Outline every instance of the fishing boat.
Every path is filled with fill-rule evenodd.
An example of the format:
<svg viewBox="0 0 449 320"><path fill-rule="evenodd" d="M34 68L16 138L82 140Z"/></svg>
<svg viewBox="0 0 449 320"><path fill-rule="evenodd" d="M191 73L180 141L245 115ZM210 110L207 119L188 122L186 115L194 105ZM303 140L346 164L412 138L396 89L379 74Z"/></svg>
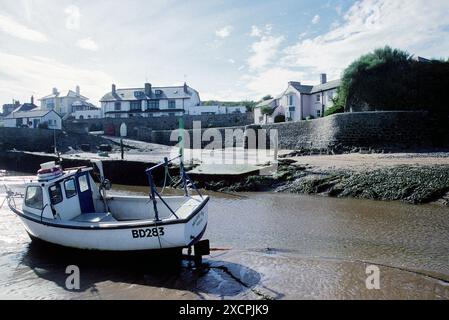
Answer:
<svg viewBox="0 0 449 320"><path fill-rule="evenodd" d="M183 165L181 156L169 160L165 157L164 161L146 170L150 188L149 196L126 196L108 195L106 191L111 189L111 184L104 176L101 161L95 162L100 174L98 186L92 177L92 167L81 167L64 170L54 162L44 163L38 172L36 179L26 184L25 195L19 196L9 190L7 198L9 207L20 219L31 238L71 248L111 251L120 251L155 250L175 248L195 248L195 256L209 254L209 242L201 239L205 232L208 219L208 196L203 196L188 176ZM183 187L183 196L163 196L156 187L152 172L163 167L167 170L168 165L180 157L180 178L179 185Z"/></svg>

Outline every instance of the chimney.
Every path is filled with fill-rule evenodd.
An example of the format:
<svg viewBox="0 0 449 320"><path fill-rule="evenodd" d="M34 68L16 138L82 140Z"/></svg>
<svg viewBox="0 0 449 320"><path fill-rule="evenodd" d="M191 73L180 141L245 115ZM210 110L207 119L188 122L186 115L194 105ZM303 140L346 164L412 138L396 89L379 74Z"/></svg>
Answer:
<svg viewBox="0 0 449 320"><path fill-rule="evenodd" d="M186 82L184 82L184 87L183 85L184 89L184 91L187 95L188 91L188 88Z"/></svg>
<svg viewBox="0 0 449 320"><path fill-rule="evenodd" d="M14 103L14 107L16 108L20 107L20 101L19 100L15 100Z"/></svg>
<svg viewBox="0 0 449 320"><path fill-rule="evenodd" d="M320 74L320 83L323 84L327 83L327 75L325 73L321 73L323 74Z"/></svg>
<svg viewBox="0 0 449 320"><path fill-rule="evenodd" d="M32 94L31 98L30 102L31 100L31 104L34 104L34 97Z"/></svg>
<svg viewBox="0 0 449 320"><path fill-rule="evenodd" d="M297 81L289 81L288 84L291 85L299 85L297 86L301 85L301 83Z"/></svg>
<svg viewBox="0 0 449 320"><path fill-rule="evenodd" d="M111 91L114 96L116 93L116 85L114 84L112 84L112 91Z"/></svg>
<svg viewBox="0 0 449 320"><path fill-rule="evenodd" d="M53 90L52 91L55 96L58 92L57 88L53 88Z"/></svg>
<svg viewBox="0 0 449 320"><path fill-rule="evenodd" d="M145 83L144 87L144 91L146 96L150 97L152 92L152 87L151 83Z"/></svg>
<svg viewBox="0 0 449 320"><path fill-rule="evenodd" d="M76 95L79 96L80 96L80 87L78 86L76 86Z"/></svg>

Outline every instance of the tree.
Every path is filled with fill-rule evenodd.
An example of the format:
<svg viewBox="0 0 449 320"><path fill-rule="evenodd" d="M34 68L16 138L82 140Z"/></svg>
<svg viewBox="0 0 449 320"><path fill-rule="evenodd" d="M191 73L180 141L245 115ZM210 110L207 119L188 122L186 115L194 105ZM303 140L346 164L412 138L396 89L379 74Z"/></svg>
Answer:
<svg viewBox="0 0 449 320"><path fill-rule="evenodd" d="M442 60L432 60L420 61L413 59L411 55L404 51L387 46L362 56L353 62L344 70L341 85L338 91L338 98L334 106L337 110L343 108L347 111L408 110L425 110L433 112L449 112L442 101L449 86L449 63Z"/></svg>
<svg viewBox="0 0 449 320"><path fill-rule="evenodd" d="M267 95L263 97L262 100L262 101L266 101L274 98L270 95Z"/></svg>
<svg viewBox="0 0 449 320"><path fill-rule="evenodd" d="M272 114L274 110L273 109L270 105L264 105L260 107L261 113L264 115L270 115Z"/></svg>

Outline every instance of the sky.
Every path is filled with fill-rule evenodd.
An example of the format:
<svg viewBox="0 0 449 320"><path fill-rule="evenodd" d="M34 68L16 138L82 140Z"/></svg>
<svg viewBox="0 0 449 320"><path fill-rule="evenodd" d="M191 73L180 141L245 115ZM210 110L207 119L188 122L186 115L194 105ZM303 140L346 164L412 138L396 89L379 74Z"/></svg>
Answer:
<svg viewBox="0 0 449 320"><path fill-rule="evenodd" d="M0 0L0 104L11 103L14 98L26 103L32 94L37 99L51 93L53 86L63 93L80 85L82 94L97 106L102 96L110 91L112 82L119 88L142 87L146 81L156 86L181 85L185 82L199 92L202 100L216 99L226 101L257 100L268 94L275 96L285 90L288 81L297 81L309 85L318 84L320 73L327 73L329 80L338 79L346 66L362 54L387 45L405 50L412 54L429 58L447 58L449 54L449 0L317 0L313 1L299 0L272 1L242 0L167 1L133 0Z"/></svg>

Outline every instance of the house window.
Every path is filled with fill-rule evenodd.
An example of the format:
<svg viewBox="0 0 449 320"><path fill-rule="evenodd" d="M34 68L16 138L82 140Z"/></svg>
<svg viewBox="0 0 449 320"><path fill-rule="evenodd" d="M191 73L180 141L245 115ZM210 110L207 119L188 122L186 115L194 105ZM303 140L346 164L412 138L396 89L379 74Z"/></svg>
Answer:
<svg viewBox="0 0 449 320"><path fill-rule="evenodd" d="M138 101L131 101L130 106L130 110L133 111L139 110L140 112L141 108L141 102L140 100Z"/></svg>
<svg viewBox="0 0 449 320"><path fill-rule="evenodd" d="M321 101L321 97L319 93L317 96L316 94L316 102L320 102Z"/></svg>
<svg viewBox="0 0 449 320"><path fill-rule="evenodd" d="M168 112L168 116L173 117L175 116L175 113L174 112L170 112L169 114Z"/></svg>
<svg viewBox="0 0 449 320"><path fill-rule="evenodd" d="M114 106L114 110L116 111L120 111L121 109L121 102L115 102Z"/></svg>
<svg viewBox="0 0 449 320"><path fill-rule="evenodd" d="M17 118L16 121L16 127L21 127L23 124L23 119L21 118Z"/></svg>
<svg viewBox="0 0 449 320"><path fill-rule="evenodd" d="M159 100L148 100L147 103L147 109L159 109Z"/></svg>
<svg viewBox="0 0 449 320"><path fill-rule="evenodd" d="M329 93L328 91L327 97L328 95L328 100L331 101L333 97L333 93L331 90Z"/></svg>
<svg viewBox="0 0 449 320"><path fill-rule="evenodd" d="M54 100L48 100L47 99L46 104L47 109L54 109L55 107L55 105Z"/></svg>
<svg viewBox="0 0 449 320"><path fill-rule="evenodd" d="M292 106L293 104L293 95L289 95L288 97L289 105Z"/></svg>
<svg viewBox="0 0 449 320"><path fill-rule="evenodd" d="M168 103L168 108L173 109L177 108L176 107L176 101L174 100L169 100Z"/></svg>
<svg viewBox="0 0 449 320"><path fill-rule="evenodd" d="M316 110L316 115L317 117L321 117L321 110Z"/></svg>

